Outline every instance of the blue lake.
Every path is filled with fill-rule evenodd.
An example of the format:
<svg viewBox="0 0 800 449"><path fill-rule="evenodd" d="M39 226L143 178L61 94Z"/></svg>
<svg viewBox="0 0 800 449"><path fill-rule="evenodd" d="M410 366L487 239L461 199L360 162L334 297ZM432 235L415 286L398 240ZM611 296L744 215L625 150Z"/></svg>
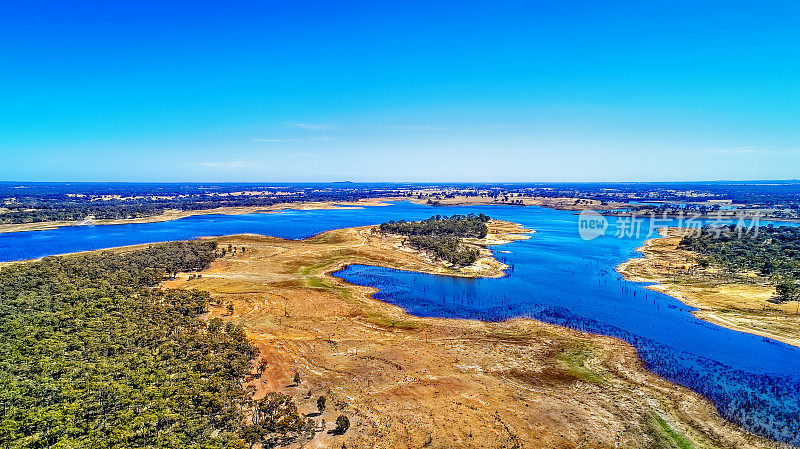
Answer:
<svg viewBox="0 0 800 449"><path fill-rule="evenodd" d="M55 254L141 243L240 233L256 233L288 238L305 238L329 229L379 223L393 219L417 220L440 214L482 212L495 218L517 222L537 231L531 239L494 247L495 257L509 265L508 276L498 279L461 279L359 265L350 266L335 274L348 282L380 288L377 298L402 307L415 315L497 320L523 316L591 332L614 336L633 344L648 367L661 376L693 389L713 401L725 417L759 434L800 445L800 349L760 337L728 330L692 317L691 308L670 297L644 289L644 284L625 281L615 271L616 265L639 254L633 250L644 242L649 224L643 223L642 234L636 238L615 238L618 222L612 218L607 235L590 241L581 240L577 228L578 217L570 212L531 207L491 206L460 208L436 208L399 202L385 207L347 208L229 216L215 215L191 217L170 222L105 226L69 227L46 231L0 234L0 260L23 260Z"/></svg>

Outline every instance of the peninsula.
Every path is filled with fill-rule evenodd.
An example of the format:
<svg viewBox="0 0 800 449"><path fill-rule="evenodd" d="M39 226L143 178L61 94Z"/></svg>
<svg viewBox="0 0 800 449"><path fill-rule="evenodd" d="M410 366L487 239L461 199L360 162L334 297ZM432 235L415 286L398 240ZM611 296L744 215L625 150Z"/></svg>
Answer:
<svg viewBox="0 0 800 449"><path fill-rule="evenodd" d="M482 250L475 266L457 267L403 244L404 237L380 232L375 226L333 230L305 240L295 241L255 235L241 235L210 239L227 252L199 274L184 272L161 286L210 292L212 305L207 317L241 325L258 348L264 369L250 379L248 385L258 399L273 391L291 395L301 413L315 412L315 398L325 395L332 406L319 416L329 422L340 413L349 416L352 429L344 435L316 434L314 442L322 446L373 447L438 447L452 444L497 447L556 447L578 443L591 447L771 447L775 444L750 434L724 421L708 401L689 390L670 383L647 371L638 360L635 349L616 339L584 333L525 318L499 322L416 317L372 297L376 289L351 285L329 274L353 263L455 276L502 276L503 266L484 248L488 245L512 241L528 231L513 223L489 220L487 237L469 242ZM302 381L298 386L293 380L296 374Z"/></svg>
<svg viewBox="0 0 800 449"><path fill-rule="evenodd" d="M693 314L699 318L730 329L762 336L800 347L800 316L797 312L797 301L776 301L776 288L753 273L732 273L708 262L701 254L680 247L681 242L688 234L697 233L697 229L673 228L660 229L661 236L645 241L644 245L636 250L644 256L625 261L616 268L629 281L655 283L646 288L667 294L697 309Z"/></svg>

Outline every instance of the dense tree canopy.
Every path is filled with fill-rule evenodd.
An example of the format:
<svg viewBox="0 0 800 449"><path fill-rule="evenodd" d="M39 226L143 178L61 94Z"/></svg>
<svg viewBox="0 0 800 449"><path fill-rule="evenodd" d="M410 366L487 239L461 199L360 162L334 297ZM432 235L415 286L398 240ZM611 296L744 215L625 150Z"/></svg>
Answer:
<svg viewBox="0 0 800 449"><path fill-rule="evenodd" d="M483 214L478 215L472 214L466 215L454 215L449 217L437 215L425 220L416 222L407 222L402 220L397 222L392 221L379 225L382 232L406 235L418 235L475 238L482 238L486 236L488 229L486 223L491 219Z"/></svg>
<svg viewBox="0 0 800 449"><path fill-rule="evenodd" d="M698 235L684 237L680 244L681 248L698 252L708 257L710 262L734 272L754 271L759 275L774 281L778 287L779 298L792 299L797 295L790 293L795 291L794 285L800 280L800 227L790 226L766 226L747 232L732 225L730 226L707 226L701 229Z"/></svg>
<svg viewBox="0 0 800 449"><path fill-rule="evenodd" d="M759 228L757 232L753 230L746 232L732 225L723 227L705 226L698 235L685 237L680 243L680 247L707 255L715 263L736 270L755 270L766 276L776 274L789 276L795 279L800 279L800 227L790 226L775 227L770 225Z"/></svg>
<svg viewBox="0 0 800 449"><path fill-rule="evenodd" d="M207 293L153 288L161 279L176 272L205 268L214 257L215 243L194 241L155 245L146 249L120 254L106 253L45 258L41 261L13 265L0 270L0 427L0 446L13 448L68 447L120 448L125 447L235 447L243 444L240 436L248 395L240 383L255 352L239 327L216 320L208 324L196 316L205 310L209 297Z"/></svg>
<svg viewBox="0 0 800 449"><path fill-rule="evenodd" d="M490 218L483 214L478 215L470 214L468 215L454 215L450 217L435 216L419 222L393 221L381 224L379 228L381 232L408 236L407 243L416 248L432 253L436 259L447 261L455 265L464 266L474 263L479 257L479 251L469 247L463 243L462 238L484 238L488 232L487 223Z"/></svg>

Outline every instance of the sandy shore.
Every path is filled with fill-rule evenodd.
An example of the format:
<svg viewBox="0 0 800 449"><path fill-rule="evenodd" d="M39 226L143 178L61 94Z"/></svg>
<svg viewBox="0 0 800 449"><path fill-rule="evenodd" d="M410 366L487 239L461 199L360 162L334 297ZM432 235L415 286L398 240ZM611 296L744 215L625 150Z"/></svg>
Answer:
<svg viewBox="0 0 800 449"><path fill-rule="evenodd" d="M191 280L184 274L163 286L210 291L216 304L209 315L243 324L249 337L257 344L268 366L262 376L253 376L249 383L259 397L271 390L293 395L302 413L313 413L316 396L327 395L329 407L317 420L324 419L329 430L335 417L343 413L350 417L351 428L343 437L320 432L306 447L390 448L447 447L540 447L545 448L598 447L783 447L749 434L723 420L709 402L689 390L672 384L644 370L632 347L617 340L524 319L495 323L454 319L418 318L372 297L376 289L348 284L329 274L353 262L422 272L476 277L502 275L502 266L492 263L490 253L477 273L447 266L400 245L399 238L374 233L370 227L333 230L300 242L253 235L217 237L218 244L236 249ZM472 243L485 245L514 239L524 229L514 224L492 221L490 240ZM290 386L294 371L300 372L301 385ZM233 315L226 314L227 304L234 304Z"/></svg>
<svg viewBox="0 0 800 449"><path fill-rule="evenodd" d="M235 215L285 210L289 209L298 210L320 210L347 207L388 206L384 199L366 199L358 201L338 202L308 202L284 203L267 206L235 207L224 207L189 211L169 210L160 215L139 218L121 219L92 219L80 221L54 221L31 223L7 224L0 224L0 233L33 231L46 230L69 226L102 225L109 225L162 222L170 221L191 216L216 214L225 215Z"/></svg>
<svg viewBox="0 0 800 449"><path fill-rule="evenodd" d="M695 253L679 249L678 246L686 230L674 228L660 230L661 237L648 240L638 250L644 257L629 260L618 266L617 270L629 280L639 282L655 282L648 289L664 293L698 309L693 314L699 318L738 331L764 336L800 347L800 317L797 313L797 304L793 302L779 304L769 301L775 294L774 287L740 278L730 278L712 268L700 268Z"/></svg>
<svg viewBox="0 0 800 449"><path fill-rule="evenodd" d="M355 201L333 202L306 202L284 203L268 206L236 207L224 207L191 211L167 210L160 215L139 218L121 219L90 219L77 221L54 221L30 223L8 224L0 224L0 233L35 231L46 230L69 226L102 225L109 225L163 222L199 215L219 214L224 215L234 215L276 211L291 209L298 210L314 210L331 209L341 207L353 207L386 206L389 201L409 201L419 204L427 204L427 199L418 199L414 197L380 197ZM600 201L569 198L512 198L523 202L519 206L538 206L564 210L605 209L617 206L613 205L601 205ZM445 198L439 201L437 205L442 206L508 205L512 204L501 201L496 201L491 198L457 196L453 198Z"/></svg>

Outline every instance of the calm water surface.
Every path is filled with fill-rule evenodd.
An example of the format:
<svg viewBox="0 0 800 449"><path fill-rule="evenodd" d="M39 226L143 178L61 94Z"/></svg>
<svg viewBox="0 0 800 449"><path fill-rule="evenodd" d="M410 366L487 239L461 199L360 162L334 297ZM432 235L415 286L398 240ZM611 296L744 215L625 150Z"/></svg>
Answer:
<svg viewBox="0 0 800 449"><path fill-rule="evenodd" d="M380 288L377 298L402 307L415 315L496 320L525 316L556 324L617 337L633 344L650 369L668 379L693 389L712 400L724 416L760 434L799 445L800 438L800 349L764 338L728 330L694 318L689 307L668 296L644 289L644 284L625 281L614 271L618 264L638 254L634 250L645 238L623 239L614 237L616 223L613 218L608 235L591 241L581 240L577 232L577 216L569 212L530 207L489 206L462 208L435 208L400 202L390 206L227 216L197 216L168 222L106 226L70 227L47 231L0 234L0 260L22 260L55 254L132 244L240 233L256 233L289 238L305 238L329 229L379 223L392 219L418 220L437 214L482 212L496 218L514 221L538 231L531 239L495 247L495 256L510 266L507 277L496 279L461 279L359 265L351 266L335 274L348 282Z"/></svg>

